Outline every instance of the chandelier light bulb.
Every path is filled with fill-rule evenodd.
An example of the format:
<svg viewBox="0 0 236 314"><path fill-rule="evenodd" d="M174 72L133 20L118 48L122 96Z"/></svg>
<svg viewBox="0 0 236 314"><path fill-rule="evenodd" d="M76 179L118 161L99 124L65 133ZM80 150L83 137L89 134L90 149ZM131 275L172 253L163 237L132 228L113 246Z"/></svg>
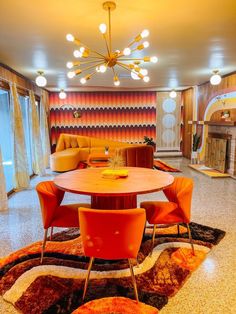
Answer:
<svg viewBox="0 0 236 314"><path fill-rule="evenodd" d="M150 77L148 76L144 76L143 81L146 83L150 81Z"/></svg>
<svg viewBox="0 0 236 314"><path fill-rule="evenodd" d="M141 68L140 73L145 76L148 74L148 70L146 69L142 69Z"/></svg>
<svg viewBox="0 0 236 314"><path fill-rule="evenodd" d="M169 97L172 98L176 98L177 96L177 94L175 90L173 90L169 93Z"/></svg>
<svg viewBox="0 0 236 314"><path fill-rule="evenodd" d="M124 55L127 56L131 54L131 49L127 47L127 48L124 49L123 52Z"/></svg>
<svg viewBox="0 0 236 314"><path fill-rule="evenodd" d="M210 83L213 85L217 85L220 84L221 80L221 77L218 72L220 71L217 70L212 72L214 73L213 74L210 79Z"/></svg>
<svg viewBox="0 0 236 314"><path fill-rule="evenodd" d="M78 50L75 50L73 53L73 54L75 58L79 58L82 57L82 53Z"/></svg>
<svg viewBox="0 0 236 314"><path fill-rule="evenodd" d="M37 86L42 87L46 86L47 82L46 78L43 76L43 72L42 71L38 71L38 74L40 75L37 76L35 81Z"/></svg>
<svg viewBox="0 0 236 314"><path fill-rule="evenodd" d="M67 62L66 66L67 66L68 69L72 69L73 65L73 62Z"/></svg>
<svg viewBox="0 0 236 314"><path fill-rule="evenodd" d="M86 79L85 78L81 78L80 81L81 84L85 84L86 83Z"/></svg>
<svg viewBox="0 0 236 314"><path fill-rule="evenodd" d="M75 72L73 71L71 71L67 73L68 78L72 79L73 78L75 77Z"/></svg>
<svg viewBox="0 0 236 314"><path fill-rule="evenodd" d="M144 48L148 48L149 46L149 42L147 41L146 40L143 44Z"/></svg>
<svg viewBox="0 0 236 314"><path fill-rule="evenodd" d="M107 69L108 68L104 65L101 65L99 68L99 69L101 73L105 73Z"/></svg>
<svg viewBox="0 0 236 314"><path fill-rule="evenodd" d="M159 59L155 56L142 56L141 50L149 47L149 42L146 40L149 35L149 29L141 29L141 32L128 43L127 46L123 46L122 50L118 50L114 49L112 34L111 12L116 9L116 3L112 1L107 1L102 4L103 9L107 11L109 23L104 23L98 24L99 31L106 47L106 52L100 52L92 49L71 34L66 34L66 39L76 45L76 47L73 53L74 57L79 59L70 61L66 63L67 68L69 69L67 74L69 78L80 76L80 83L85 84L93 75L98 73L113 72L113 82L114 86L119 86L121 83L116 70L120 68L127 70L130 74L132 79L137 80L142 80L146 83L150 81L150 77L148 75L148 70L143 68L143 62L149 62L156 63ZM135 53L140 51L139 55L135 55ZM90 74L86 74L88 70L90 70Z"/></svg>
<svg viewBox="0 0 236 314"><path fill-rule="evenodd" d="M131 72L131 75L132 79L136 80L140 80L140 78L133 69Z"/></svg>
<svg viewBox="0 0 236 314"><path fill-rule="evenodd" d="M105 34L107 29L107 28L106 24L103 23L99 25L99 29L102 34Z"/></svg>
<svg viewBox="0 0 236 314"><path fill-rule="evenodd" d="M63 89L62 89L59 94L59 98L63 100L64 99L66 99L67 95Z"/></svg>
<svg viewBox="0 0 236 314"><path fill-rule="evenodd" d="M141 32L141 37L144 38L148 37L149 35L149 30L146 29Z"/></svg>
<svg viewBox="0 0 236 314"><path fill-rule="evenodd" d="M73 42L75 38L74 37L72 34L67 34L66 37L67 41Z"/></svg>
<svg viewBox="0 0 236 314"><path fill-rule="evenodd" d="M158 58L156 56L152 56L150 59L151 62L153 63L157 63L158 62Z"/></svg>

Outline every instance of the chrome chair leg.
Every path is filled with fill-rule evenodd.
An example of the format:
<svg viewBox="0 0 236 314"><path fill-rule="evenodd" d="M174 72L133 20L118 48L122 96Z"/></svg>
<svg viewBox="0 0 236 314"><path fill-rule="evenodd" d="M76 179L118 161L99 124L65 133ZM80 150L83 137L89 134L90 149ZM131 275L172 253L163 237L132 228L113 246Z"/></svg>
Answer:
<svg viewBox="0 0 236 314"><path fill-rule="evenodd" d="M44 252L46 244L47 238L48 229L45 229L44 233L44 237L41 250L41 257L40 262L42 265L43 260Z"/></svg>
<svg viewBox="0 0 236 314"><path fill-rule="evenodd" d="M151 249L149 255L151 258L153 250L154 246L155 238L156 229L157 225L155 224L153 227L153 232L151 245Z"/></svg>
<svg viewBox="0 0 236 314"><path fill-rule="evenodd" d="M84 287L82 299L84 302L84 300L86 293L88 285L90 274L90 273L94 259L94 257L91 257L89 261L89 264L86 277Z"/></svg>
<svg viewBox="0 0 236 314"><path fill-rule="evenodd" d="M132 264L130 260L131 259L128 259L130 270L132 281L135 295L136 301L139 302L137 287L135 278Z"/></svg>
<svg viewBox="0 0 236 314"><path fill-rule="evenodd" d="M50 238L50 242L52 240L53 232L53 227L51 227Z"/></svg>
<svg viewBox="0 0 236 314"><path fill-rule="evenodd" d="M194 245L193 244L191 232L190 228L188 223L185 225L187 225L188 235L192 250L193 255L195 255Z"/></svg>

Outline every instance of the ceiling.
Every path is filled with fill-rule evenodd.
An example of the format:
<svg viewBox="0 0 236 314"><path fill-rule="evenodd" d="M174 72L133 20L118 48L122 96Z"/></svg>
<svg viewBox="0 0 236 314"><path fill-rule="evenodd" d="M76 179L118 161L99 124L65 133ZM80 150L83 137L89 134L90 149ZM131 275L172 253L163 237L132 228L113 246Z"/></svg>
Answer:
<svg viewBox="0 0 236 314"><path fill-rule="evenodd" d="M147 88L161 90L176 88L180 89L184 87L200 84L207 81L213 69L219 69L222 76L236 70L236 0L231 0L134 0L116 0L117 9L112 12L112 34L113 48L122 50L129 42L144 29L149 29L150 35L148 39L151 46L139 55L158 55L159 63L144 66L149 70L150 82L134 81L126 75L121 80L120 88L142 90ZM107 12L102 9L102 0L42 0L37 2L30 0L9 0L1 2L0 19L0 61L32 80L35 79L37 70L44 70L48 81L47 90L58 90L62 88L73 90L90 90L109 89L113 88L112 73L97 74L82 88L78 77L71 80L67 78L66 62L74 59L72 54L76 46L65 39L66 33L72 33L93 50L105 53L105 45L101 34L98 29L99 24L103 22L107 23ZM122 76L129 73L124 70Z"/></svg>

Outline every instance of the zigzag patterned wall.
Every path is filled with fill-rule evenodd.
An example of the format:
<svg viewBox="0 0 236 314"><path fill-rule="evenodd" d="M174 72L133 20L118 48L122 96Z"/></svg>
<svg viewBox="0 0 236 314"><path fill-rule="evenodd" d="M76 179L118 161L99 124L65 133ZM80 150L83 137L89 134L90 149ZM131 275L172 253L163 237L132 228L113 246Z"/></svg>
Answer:
<svg viewBox="0 0 236 314"><path fill-rule="evenodd" d="M55 145L60 133L78 134L83 135L110 139L119 141L137 143L142 143L144 135L156 139L156 92L72 92L67 94L66 100L60 100L57 93L50 93L50 111L51 135L52 145ZM78 110L81 114L81 118L73 118L73 111Z"/></svg>

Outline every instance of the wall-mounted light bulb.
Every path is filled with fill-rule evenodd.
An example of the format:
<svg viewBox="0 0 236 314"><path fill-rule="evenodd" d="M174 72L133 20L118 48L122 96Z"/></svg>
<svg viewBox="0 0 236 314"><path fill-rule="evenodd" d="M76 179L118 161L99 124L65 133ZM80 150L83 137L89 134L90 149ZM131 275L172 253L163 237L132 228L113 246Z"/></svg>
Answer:
<svg viewBox="0 0 236 314"><path fill-rule="evenodd" d="M107 29L107 28L106 24L103 23L99 25L99 29L102 34L105 34Z"/></svg>
<svg viewBox="0 0 236 314"><path fill-rule="evenodd" d="M146 29L141 32L141 37L144 38L148 37L149 35L149 30Z"/></svg>
<svg viewBox="0 0 236 314"><path fill-rule="evenodd" d="M75 72L73 71L71 71L67 73L68 78L72 79L73 78L75 77Z"/></svg>
<svg viewBox="0 0 236 314"><path fill-rule="evenodd" d="M62 89L59 94L59 98L63 100L64 99L66 99L67 95L63 89Z"/></svg>
<svg viewBox="0 0 236 314"><path fill-rule="evenodd" d="M124 49L123 52L124 55L127 56L131 54L131 49L127 47L127 48Z"/></svg>
<svg viewBox="0 0 236 314"><path fill-rule="evenodd" d="M47 82L46 78L42 75L44 75L44 72L42 71L38 71L36 72L40 75L37 76L35 81L37 86L42 87L46 86Z"/></svg>
<svg viewBox="0 0 236 314"><path fill-rule="evenodd" d="M147 41L143 42L143 44L144 48L148 48L149 47L149 43L150 42Z"/></svg>
<svg viewBox="0 0 236 314"><path fill-rule="evenodd" d="M151 62L153 63L157 63L158 62L158 58L156 56L152 56L150 59Z"/></svg>
<svg viewBox="0 0 236 314"><path fill-rule="evenodd" d="M213 73L213 74L210 79L210 83L213 85L217 85L220 84L221 80L221 75L220 77L219 72L218 70L214 70Z"/></svg>
<svg viewBox="0 0 236 314"><path fill-rule="evenodd" d="M75 38L72 34L67 34L66 37L67 41L73 42Z"/></svg>

